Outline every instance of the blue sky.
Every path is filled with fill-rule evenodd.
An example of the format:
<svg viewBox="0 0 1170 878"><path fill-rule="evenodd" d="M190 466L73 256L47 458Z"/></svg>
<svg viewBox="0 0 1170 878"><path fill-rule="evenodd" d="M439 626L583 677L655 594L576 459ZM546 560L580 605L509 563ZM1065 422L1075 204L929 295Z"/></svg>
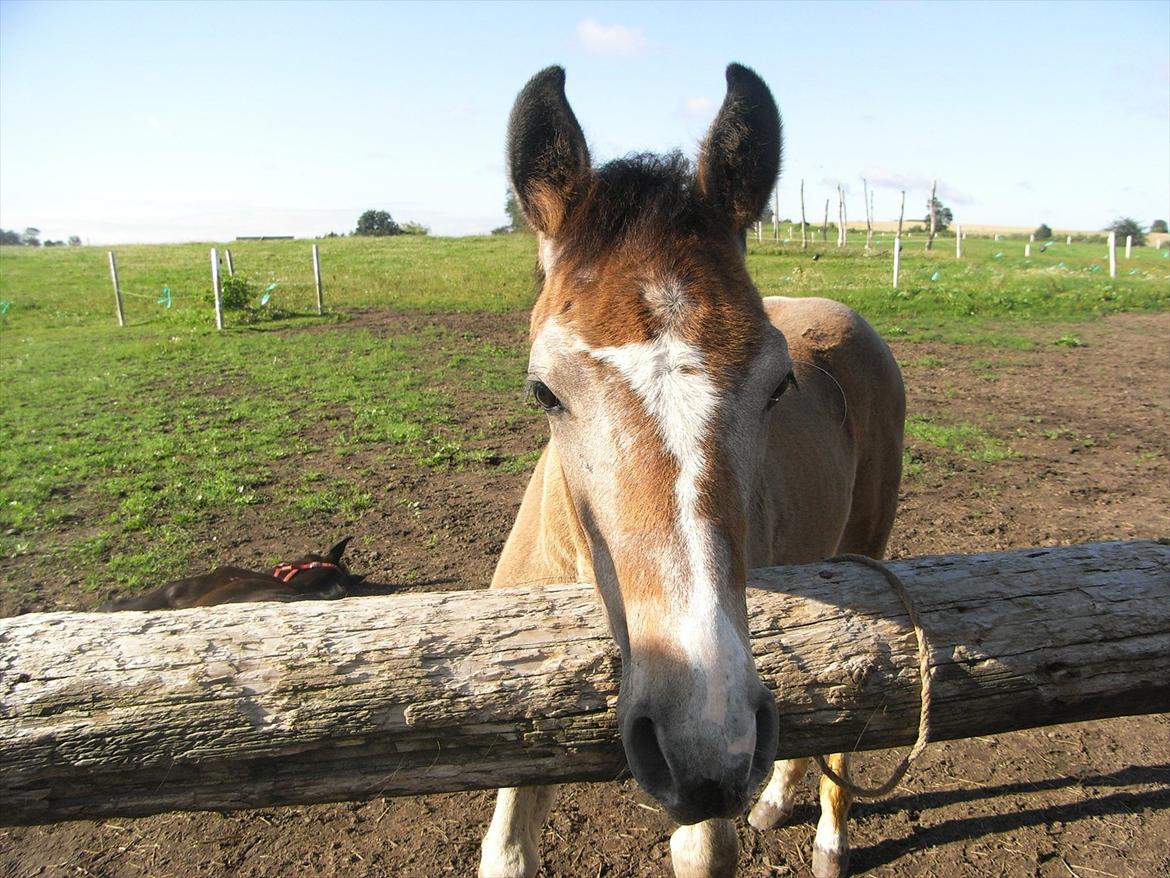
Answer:
<svg viewBox="0 0 1170 878"><path fill-rule="evenodd" d="M530 75L553 62L567 67L569 96L598 161L632 151L680 148L692 155L723 96L725 64L732 60L751 65L769 82L785 119L785 162L780 188L782 215L799 215L799 181L804 177L810 214L818 216L838 180L848 188L850 218L862 218L862 176L875 185L878 218L896 217L901 188L907 188L908 215L921 216L932 177L960 222L1091 229L1128 214L1145 224L1170 215L1170 2L1042 3L296 3L0 2L0 227L38 226L47 237L78 235L94 244L136 241L225 240L245 234L318 234L351 230L360 211L371 207L429 225L436 234L482 234L504 221L503 137L511 101Z"/></svg>

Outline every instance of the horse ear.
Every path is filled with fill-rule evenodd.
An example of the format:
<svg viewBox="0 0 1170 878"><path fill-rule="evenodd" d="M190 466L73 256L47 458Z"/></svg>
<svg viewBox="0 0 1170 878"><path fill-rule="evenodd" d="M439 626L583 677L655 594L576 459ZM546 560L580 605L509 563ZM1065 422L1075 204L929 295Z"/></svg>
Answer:
<svg viewBox="0 0 1170 878"><path fill-rule="evenodd" d="M326 556L330 562L336 564L340 563L342 556L347 545L351 540L353 536L348 536L336 544L330 549Z"/></svg>
<svg viewBox="0 0 1170 878"><path fill-rule="evenodd" d="M759 76L749 68L732 63L726 69L727 94L701 148L698 166L698 186L703 195L722 210L737 233L741 233L758 218L766 206L780 169L782 146L781 119L775 102L767 86Z"/></svg>
<svg viewBox="0 0 1170 878"><path fill-rule="evenodd" d="M564 89L565 73L562 67L552 66L535 75L519 93L510 116L507 139L507 155L510 180L517 199L530 225L542 234L554 239L562 227L575 198L581 194L590 177L590 158L584 135L567 100Z"/></svg>

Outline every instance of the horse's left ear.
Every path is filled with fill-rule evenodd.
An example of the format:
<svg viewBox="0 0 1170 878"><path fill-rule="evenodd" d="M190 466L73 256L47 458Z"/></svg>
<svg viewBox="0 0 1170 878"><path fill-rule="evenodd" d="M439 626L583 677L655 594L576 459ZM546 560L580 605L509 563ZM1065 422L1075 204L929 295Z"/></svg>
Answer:
<svg viewBox="0 0 1170 878"><path fill-rule="evenodd" d="M727 94L702 146L698 164L698 189L726 215L734 231L740 233L757 220L766 206L780 169L782 142L780 115L770 91L761 78L749 68L733 63L726 70Z"/></svg>
<svg viewBox="0 0 1170 878"><path fill-rule="evenodd" d="M347 545L351 540L353 536L348 536L339 542L330 549L326 556L331 563L339 564L342 556Z"/></svg>

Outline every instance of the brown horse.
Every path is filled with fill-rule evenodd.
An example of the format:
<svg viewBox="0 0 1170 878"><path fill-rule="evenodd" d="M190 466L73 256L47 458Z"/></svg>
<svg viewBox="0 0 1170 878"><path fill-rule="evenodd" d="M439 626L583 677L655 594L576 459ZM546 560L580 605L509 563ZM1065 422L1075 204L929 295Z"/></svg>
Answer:
<svg viewBox="0 0 1170 878"><path fill-rule="evenodd" d="M495 572L493 587L579 580L595 582L623 660L618 724L633 777L681 823L670 842L676 876L732 875L738 855L733 824L772 767L777 745L777 707L757 675L748 640L745 581L751 567L806 562L845 552L882 556L894 518L901 468L904 395L900 372L886 344L854 311L826 299L761 298L745 268L745 231L765 208L779 170L782 128L768 87L751 70L735 64L727 68L727 96L702 146L695 170L680 156L634 156L593 169L581 130L564 94L564 70L553 66L534 77L519 94L510 118L508 156L511 183L526 217L538 234L541 289L531 317L529 387L548 417L550 434ZM480 874L486 878L534 875L539 865L539 839L554 787L503 789L481 851ZM847 870L846 795L824 778L813 862L817 876L838 876ZM807 761L781 762L749 821L760 829L787 818ZM830 764L845 774L845 756L835 755Z"/></svg>
<svg viewBox="0 0 1170 878"><path fill-rule="evenodd" d="M256 572L233 566L220 566L210 573L178 580L159 587L144 595L113 600L98 607L102 611L177 609L214 606L220 604L268 601L289 602L307 600L330 600L345 597L349 588L362 581L364 576L351 574L341 557L351 537L347 537L332 547L326 555L308 554L288 563L278 565L271 573Z"/></svg>

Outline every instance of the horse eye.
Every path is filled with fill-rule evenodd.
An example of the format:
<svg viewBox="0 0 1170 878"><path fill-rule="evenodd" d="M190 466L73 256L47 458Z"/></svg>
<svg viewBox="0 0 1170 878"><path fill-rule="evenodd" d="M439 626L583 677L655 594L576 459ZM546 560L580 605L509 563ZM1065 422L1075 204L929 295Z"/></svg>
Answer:
<svg viewBox="0 0 1170 878"><path fill-rule="evenodd" d="M538 404L547 412L559 411L563 408L559 399L547 385L540 381L531 381L529 384L529 389Z"/></svg>
<svg viewBox="0 0 1170 878"><path fill-rule="evenodd" d="M772 393L769 398L767 405L767 409L771 409L778 402L781 397L790 386L797 387L796 379L793 372L790 371Z"/></svg>

